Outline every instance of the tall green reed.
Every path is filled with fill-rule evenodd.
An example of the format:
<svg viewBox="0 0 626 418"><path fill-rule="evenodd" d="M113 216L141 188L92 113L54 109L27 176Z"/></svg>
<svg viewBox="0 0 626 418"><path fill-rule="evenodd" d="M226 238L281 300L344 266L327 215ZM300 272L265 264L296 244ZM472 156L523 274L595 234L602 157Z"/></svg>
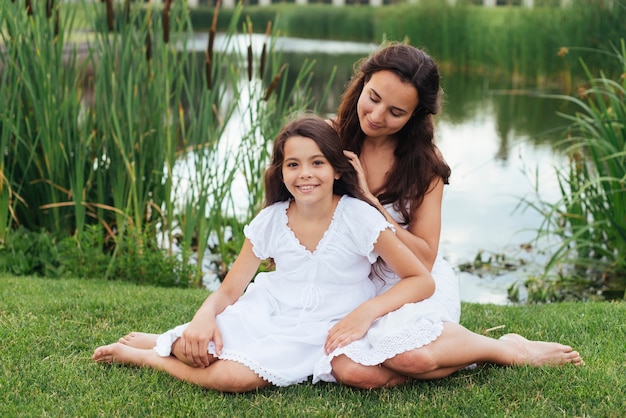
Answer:
<svg viewBox="0 0 626 418"><path fill-rule="evenodd" d="M273 139L289 114L316 107L310 88L312 64L303 64L292 87L286 84L287 68L274 48L276 34L268 23L261 54L256 56L250 25L242 27L247 36L237 33L243 6L234 11L227 33L216 35L215 24L219 9L218 3L203 55L191 49L192 29L186 2L166 1L162 7L109 1L82 4L82 13L92 31L81 48L70 42L73 12L60 14L60 2L51 9L4 3L0 11L8 27L2 32L3 42L0 94L6 105L0 111L0 137L3 153L0 199L8 204L0 212L4 236L19 224L33 231L43 230L60 237L73 236L78 247L93 241L112 254L105 276L115 277L125 266L136 275L148 275L155 270L144 262L133 263L132 257L147 257L164 249L169 256L176 256L183 265L196 260L195 273L177 280L198 284L205 270L202 263L208 250L217 253L221 276L227 271L243 239L242 226L260 209L263 191L263 175ZM100 228L104 240L94 236L94 228Z"/></svg>
<svg viewBox="0 0 626 418"><path fill-rule="evenodd" d="M572 102L578 109L577 113L562 115L572 123L569 136L565 141L566 151L570 157L568 167L556 170L562 198L556 204L543 201L532 205L546 217L539 231L539 236L556 236L558 244L545 268L545 276L556 275L563 282L575 283L604 291L607 295L625 297L626 281L626 45L622 39L621 48L614 48L614 55L624 70L622 74L616 81L603 75L595 78L583 63L588 76L588 85L579 89L578 96L552 96Z"/></svg>

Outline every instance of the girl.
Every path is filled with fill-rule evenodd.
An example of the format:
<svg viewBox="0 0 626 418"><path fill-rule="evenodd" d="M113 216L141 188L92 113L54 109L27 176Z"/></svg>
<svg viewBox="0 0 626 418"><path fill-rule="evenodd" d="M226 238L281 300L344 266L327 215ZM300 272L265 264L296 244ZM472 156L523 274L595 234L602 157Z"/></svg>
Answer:
<svg viewBox="0 0 626 418"><path fill-rule="evenodd" d="M272 161L265 177L266 206L244 230L246 239L236 260L220 287L207 298L190 323L179 326L161 335L134 333L113 344L97 348L92 358L99 362L112 362L160 369L179 379L214 390L229 392L243 392L271 385L284 386L303 382L312 374L314 362L322 356L324 343L331 350L362 337L376 318L409 302L423 299L433 294L434 283L428 271L415 255L396 237L391 226L377 210L359 198L356 173L344 155L336 132L322 118L307 116L288 123L275 140ZM402 280L384 295L371 299L376 292L368 277L372 264L379 255ZM249 285L263 259L272 258L276 266L275 271L257 274L253 284Z"/></svg>
<svg viewBox="0 0 626 418"><path fill-rule="evenodd" d="M443 189L450 175L450 169L435 145L433 116L439 111L441 94L438 70L434 61L423 51L409 45L393 43L381 48L361 63L342 98L336 119L330 122L339 133L348 157L358 173L361 190L395 228L398 238L417 255L432 272L436 285L435 295L421 302L410 304L379 319L363 339L338 350L326 345L328 355L317 364L314 380L339 381L349 385L365 388L389 386L406 381L408 376L418 379L441 378L477 362L489 362L501 365L583 364L579 354L570 347L561 344L527 340L517 334L509 334L498 340L473 333L458 324L460 316L460 301L457 279L448 264L437 255L439 246ZM400 279L388 268L374 268L372 276L380 296Z"/></svg>

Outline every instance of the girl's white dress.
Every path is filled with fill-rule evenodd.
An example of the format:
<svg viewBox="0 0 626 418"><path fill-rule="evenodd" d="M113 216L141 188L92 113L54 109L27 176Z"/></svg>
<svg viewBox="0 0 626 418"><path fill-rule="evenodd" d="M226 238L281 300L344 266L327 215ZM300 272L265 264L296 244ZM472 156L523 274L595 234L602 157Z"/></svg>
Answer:
<svg viewBox="0 0 626 418"><path fill-rule="evenodd" d="M240 362L274 385L285 386L302 382L312 375L314 364L323 354L323 347L328 331L332 326L362 303L375 295L375 284L368 278L372 264L378 256L373 247L381 231L392 227L376 209L364 202L344 195L338 204L329 227L313 253L301 245L288 225L287 210L290 202L280 202L263 209L243 231L252 244L254 253L261 259L274 258L276 271L259 273L240 299L216 317L223 339L223 349L219 358ZM155 349L160 356L169 356L173 342L183 334L186 323L159 336ZM215 355L214 345L210 342L208 352Z"/></svg>
<svg viewBox="0 0 626 418"><path fill-rule="evenodd" d="M444 322L460 322L460 300L458 279L449 264L442 258L438 258L435 263L431 272L436 285L434 295L422 301L407 304L395 311L391 312L376 320L363 338L321 357L314 367L313 384L319 381L336 382L331 372L331 361L334 357L344 354L354 361L367 366L377 365L401 353L422 347L437 339L442 331ZM400 280L391 270L381 268L385 266L375 265L371 277L377 288L377 295L383 293ZM401 213L395 210L392 205L387 205L386 208L396 221L401 221Z"/></svg>

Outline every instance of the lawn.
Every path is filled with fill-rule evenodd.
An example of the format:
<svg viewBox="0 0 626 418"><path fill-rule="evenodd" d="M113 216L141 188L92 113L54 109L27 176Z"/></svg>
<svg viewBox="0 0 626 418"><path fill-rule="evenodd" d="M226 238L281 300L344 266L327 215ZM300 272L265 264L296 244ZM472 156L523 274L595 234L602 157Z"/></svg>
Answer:
<svg viewBox="0 0 626 418"><path fill-rule="evenodd" d="M98 364L90 360L95 346L111 342L133 330L158 332L189 319L207 294L206 290L157 288L103 280L60 280L2 276L0 282L0 417L62 416L66 417L119 416L280 417L430 416L443 417L473 416L566 417L626 417L626 302L569 303L522 306L463 304L462 324L477 332L502 325L506 326L488 334L496 338L506 332L517 332L534 339L556 340L570 344L580 351L587 364L582 367L542 368L481 366L471 371L463 371L443 380L428 382L412 382L400 388L368 391L357 390L333 384L305 384L284 388L268 388L254 393L234 395L211 392L178 381L163 373L150 370Z"/></svg>

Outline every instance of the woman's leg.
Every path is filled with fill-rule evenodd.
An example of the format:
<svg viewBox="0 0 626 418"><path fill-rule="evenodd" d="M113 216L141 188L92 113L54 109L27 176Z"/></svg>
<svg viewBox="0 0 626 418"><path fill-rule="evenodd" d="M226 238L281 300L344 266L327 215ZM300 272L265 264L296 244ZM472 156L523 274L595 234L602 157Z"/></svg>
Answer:
<svg viewBox="0 0 626 418"><path fill-rule="evenodd" d="M444 323L444 329L441 335L433 342L423 347L400 354L384 362L384 366L402 374L418 379L435 379L444 377L474 363L481 363L485 362L504 366L527 365L536 367L569 364L579 365L583 364L580 355L569 346L557 343L538 341L531 341L517 334L508 334L499 339L495 339L472 332L457 323Z"/></svg>
<svg viewBox="0 0 626 418"><path fill-rule="evenodd" d="M363 388L377 388L397 385L406 382L406 376L422 380L438 379L448 376L461 369L475 363L490 363L504 366L527 365L537 367L569 364L578 365L584 364L578 352L563 344L539 341L530 341L518 334L508 334L499 339L490 338L470 331L457 323L444 323L444 329L441 335L433 342L417 349L405 352L385 361L382 366L363 366L344 356L339 356L332 360L333 374L338 381L347 385Z"/></svg>
<svg viewBox="0 0 626 418"><path fill-rule="evenodd" d="M266 387L269 383L261 378L249 368L238 362L223 360L216 361L206 368L198 368L186 365L175 357L161 357L153 349L139 349L119 343L115 343L105 346L98 347L94 352L93 359L98 362L115 363L152 368L166 372L177 379L209 389L225 392L244 392Z"/></svg>

